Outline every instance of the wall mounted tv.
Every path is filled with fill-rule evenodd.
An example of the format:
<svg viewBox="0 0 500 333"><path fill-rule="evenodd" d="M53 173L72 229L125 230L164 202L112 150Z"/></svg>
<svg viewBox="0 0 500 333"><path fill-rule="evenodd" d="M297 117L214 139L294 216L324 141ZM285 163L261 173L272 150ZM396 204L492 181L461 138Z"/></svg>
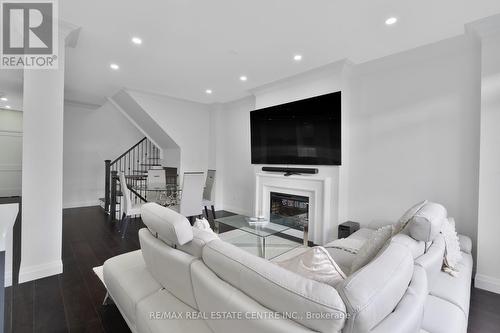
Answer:
<svg viewBox="0 0 500 333"><path fill-rule="evenodd" d="M251 154L252 164L333 165L341 165L341 91L337 92L252 111L250 115L251 125Z"/></svg>

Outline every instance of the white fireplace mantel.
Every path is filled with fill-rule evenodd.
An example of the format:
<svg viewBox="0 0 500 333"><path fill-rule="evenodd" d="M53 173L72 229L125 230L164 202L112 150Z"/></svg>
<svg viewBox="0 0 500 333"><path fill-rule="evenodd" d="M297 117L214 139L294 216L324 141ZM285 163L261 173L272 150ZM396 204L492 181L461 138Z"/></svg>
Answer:
<svg viewBox="0 0 500 333"><path fill-rule="evenodd" d="M256 175L256 180L255 215L269 217L270 211L270 192L276 192L307 197L309 198L309 239L315 243L321 245L326 243L328 239L327 234L327 227L331 218L331 204L332 200L331 191L331 178L315 175L297 175L285 176L281 174L258 172Z"/></svg>

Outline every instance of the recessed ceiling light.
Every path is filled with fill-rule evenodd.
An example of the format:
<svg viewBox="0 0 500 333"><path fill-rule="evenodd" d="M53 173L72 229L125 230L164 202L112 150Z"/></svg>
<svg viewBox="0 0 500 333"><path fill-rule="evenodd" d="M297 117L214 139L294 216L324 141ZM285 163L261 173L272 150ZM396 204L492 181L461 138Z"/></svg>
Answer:
<svg viewBox="0 0 500 333"><path fill-rule="evenodd" d="M293 59L296 61L301 61L302 59L302 55L298 54L296 55L295 55Z"/></svg>
<svg viewBox="0 0 500 333"><path fill-rule="evenodd" d="M395 17L391 17L387 19L386 18L385 24L388 25L392 25L396 23L397 23L398 19Z"/></svg>
<svg viewBox="0 0 500 333"><path fill-rule="evenodd" d="M142 39L138 37L134 37L131 39L132 43L133 43L137 45L141 45L142 43Z"/></svg>
<svg viewBox="0 0 500 333"><path fill-rule="evenodd" d="M0 98L1 101L7 101L9 100L5 97L1 97L3 98Z"/></svg>
<svg viewBox="0 0 500 333"><path fill-rule="evenodd" d="M7 105L4 107L7 109L11 109L11 106Z"/></svg>
<svg viewBox="0 0 500 333"><path fill-rule="evenodd" d="M245 76L240 76L240 80L243 81L247 81L247 77Z"/></svg>
<svg viewBox="0 0 500 333"><path fill-rule="evenodd" d="M118 64L114 63L112 63L111 65L110 63L110 68L113 70L119 70L119 68L120 68Z"/></svg>
<svg viewBox="0 0 500 333"><path fill-rule="evenodd" d="M210 89L206 89L205 93L206 91L206 94L212 94L212 90Z"/></svg>

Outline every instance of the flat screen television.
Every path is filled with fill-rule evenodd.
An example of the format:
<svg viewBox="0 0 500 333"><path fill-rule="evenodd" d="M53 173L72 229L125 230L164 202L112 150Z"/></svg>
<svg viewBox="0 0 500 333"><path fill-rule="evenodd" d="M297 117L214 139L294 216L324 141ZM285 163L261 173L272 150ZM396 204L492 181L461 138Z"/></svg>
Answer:
<svg viewBox="0 0 500 333"><path fill-rule="evenodd" d="M250 115L251 125L251 156L252 164L317 165L341 165L341 91L337 92L252 111Z"/></svg>

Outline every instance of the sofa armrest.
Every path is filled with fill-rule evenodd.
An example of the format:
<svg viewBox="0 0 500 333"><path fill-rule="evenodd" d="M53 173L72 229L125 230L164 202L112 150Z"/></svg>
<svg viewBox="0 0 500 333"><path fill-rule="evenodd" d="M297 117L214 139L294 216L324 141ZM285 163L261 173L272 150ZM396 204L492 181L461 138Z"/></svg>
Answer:
<svg viewBox="0 0 500 333"><path fill-rule="evenodd" d="M471 254L472 248L472 243L471 239L467 236L459 234L458 236L459 240L460 246L461 251L468 254Z"/></svg>

